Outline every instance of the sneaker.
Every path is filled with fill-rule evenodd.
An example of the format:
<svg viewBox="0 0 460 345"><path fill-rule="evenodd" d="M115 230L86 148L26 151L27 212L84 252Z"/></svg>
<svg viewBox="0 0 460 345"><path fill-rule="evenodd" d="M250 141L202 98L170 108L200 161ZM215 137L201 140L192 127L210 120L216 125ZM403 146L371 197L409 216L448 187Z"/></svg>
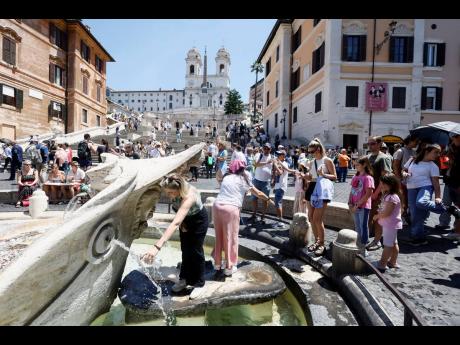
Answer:
<svg viewBox="0 0 460 345"><path fill-rule="evenodd" d="M365 249L363 255L364 257L368 257L369 256L369 252Z"/></svg>
<svg viewBox="0 0 460 345"><path fill-rule="evenodd" d="M379 241L375 241L375 238L372 242L367 245L366 249L370 251L372 251L380 249L382 246L380 242Z"/></svg>
<svg viewBox="0 0 460 345"><path fill-rule="evenodd" d="M438 230L446 230L450 229L450 226L448 225L443 225L439 224L435 226L435 229Z"/></svg>
<svg viewBox="0 0 460 345"><path fill-rule="evenodd" d="M455 240L460 241L460 233L450 232L452 233L449 233L445 235L443 235L443 238L451 240Z"/></svg>
<svg viewBox="0 0 460 345"><path fill-rule="evenodd" d="M220 282L225 281L225 276L223 272L224 270L222 269L218 269L220 270L216 270L214 274L212 279L215 281L216 281Z"/></svg>
<svg viewBox="0 0 460 345"><path fill-rule="evenodd" d="M418 238L420 239L415 238L415 239L410 240L409 244L412 246L416 246L415 247L428 244L428 242L427 240L423 238Z"/></svg>
<svg viewBox="0 0 460 345"><path fill-rule="evenodd" d="M447 210L450 214L454 216L455 219L460 219L460 208L454 205L452 205L448 207Z"/></svg>
<svg viewBox="0 0 460 345"><path fill-rule="evenodd" d="M397 263L394 265L389 262L387 264L388 269L389 268L395 269L399 269L402 267Z"/></svg>
<svg viewBox="0 0 460 345"><path fill-rule="evenodd" d="M202 287L195 287L192 291L189 297L190 300L196 299L202 296L206 291L206 287L204 286Z"/></svg>
<svg viewBox="0 0 460 345"><path fill-rule="evenodd" d="M237 266L235 265L231 268L233 269L229 269L225 268L224 271L224 275L228 277L229 277L233 276L231 275L237 272Z"/></svg>
<svg viewBox="0 0 460 345"><path fill-rule="evenodd" d="M273 224L273 228L277 228L282 229L280 228L285 228L286 224L285 224L282 222L278 222Z"/></svg>
<svg viewBox="0 0 460 345"><path fill-rule="evenodd" d="M380 268L380 264L379 261L376 261L372 262L372 265L382 273L385 273L386 269L386 267L382 268L381 266Z"/></svg>
<svg viewBox="0 0 460 345"><path fill-rule="evenodd" d="M179 281L172 286L171 290L174 292L179 292L183 290L187 287L186 280L184 279L180 279Z"/></svg>

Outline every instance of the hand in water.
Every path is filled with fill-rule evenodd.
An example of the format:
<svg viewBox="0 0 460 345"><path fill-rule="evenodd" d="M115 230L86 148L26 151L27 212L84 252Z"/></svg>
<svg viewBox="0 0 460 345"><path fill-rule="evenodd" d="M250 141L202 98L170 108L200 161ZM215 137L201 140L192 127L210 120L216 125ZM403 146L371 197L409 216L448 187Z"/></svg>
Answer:
<svg viewBox="0 0 460 345"><path fill-rule="evenodd" d="M154 260L159 251L158 250L155 246L152 246L150 250L146 253L143 255L141 259L148 264L154 263L153 262Z"/></svg>

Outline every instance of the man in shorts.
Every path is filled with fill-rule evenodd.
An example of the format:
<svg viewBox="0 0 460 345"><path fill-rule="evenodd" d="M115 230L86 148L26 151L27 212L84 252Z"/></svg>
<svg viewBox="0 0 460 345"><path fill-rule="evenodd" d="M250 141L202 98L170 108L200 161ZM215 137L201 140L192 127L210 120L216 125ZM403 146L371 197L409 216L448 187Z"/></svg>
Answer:
<svg viewBox="0 0 460 345"><path fill-rule="evenodd" d="M272 174L273 162L273 158L271 154L271 147L270 143L266 143L263 147L263 152L255 156L254 163L255 169L253 183L256 188L264 193L268 198L270 193L270 185ZM252 196L253 209L253 213L249 220L256 221L257 219L256 214L258 203L258 197ZM268 201L264 202L264 206L261 218L260 220L262 224L265 224L264 218L268 205Z"/></svg>

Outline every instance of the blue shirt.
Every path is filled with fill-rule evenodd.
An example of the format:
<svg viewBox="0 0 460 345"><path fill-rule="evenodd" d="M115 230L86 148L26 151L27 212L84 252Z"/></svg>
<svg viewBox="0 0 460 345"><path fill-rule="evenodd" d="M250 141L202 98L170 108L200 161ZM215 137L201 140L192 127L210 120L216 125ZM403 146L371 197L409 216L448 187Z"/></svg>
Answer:
<svg viewBox="0 0 460 345"><path fill-rule="evenodd" d="M217 161L216 165L218 170L226 170L227 164L226 160L222 161ZM218 153L218 157L226 157L227 155L227 151L225 150L223 150Z"/></svg>
<svg viewBox="0 0 460 345"><path fill-rule="evenodd" d="M12 160L20 162L24 161L23 160L23 150L21 146L17 144L13 146L12 151Z"/></svg>
<svg viewBox="0 0 460 345"><path fill-rule="evenodd" d="M36 148L39 149L42 157L42 163L47 163L48 161L48 159L49 151L47 146L42 144L38 144L37 143Z"/></svg>

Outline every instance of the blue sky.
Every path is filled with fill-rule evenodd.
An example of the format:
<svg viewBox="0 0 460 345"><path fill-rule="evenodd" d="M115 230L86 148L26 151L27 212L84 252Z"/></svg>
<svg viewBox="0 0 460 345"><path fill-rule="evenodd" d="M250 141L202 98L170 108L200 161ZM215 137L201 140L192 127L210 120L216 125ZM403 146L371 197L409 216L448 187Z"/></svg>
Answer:
<svg viewBox="0 0 460 345"><path fill-rule="evenodd" d="M231 88L237 89L240 93L244 102L248 100L249 88L255 81L255 74L250 72L250 66L257 58L276 20L274 19L208 20L183 19L179 20L155 19L142 20L138 19L86 19L82 21L89 26L93 34L117 62L107 64L107 85L116 90L134 90L177 89L182 89L185 85L185 59L187 51L195 45L203 55L205 45L208 52L208 73L215 73L215 56L218 49L224 45L231 55L230 78Z"/></svg>

